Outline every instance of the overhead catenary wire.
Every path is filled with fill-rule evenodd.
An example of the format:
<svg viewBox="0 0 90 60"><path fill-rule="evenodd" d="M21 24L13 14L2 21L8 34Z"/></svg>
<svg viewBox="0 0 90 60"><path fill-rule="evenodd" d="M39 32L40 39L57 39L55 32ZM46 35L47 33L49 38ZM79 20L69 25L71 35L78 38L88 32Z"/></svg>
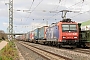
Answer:
<svg viewBox="0 0 90 60"><path fill-rule="evenodd" d="M46 21L46 25L48 25L47 19L48 20L47 18ZM56 7L56 11L58 9L59 5L58 6ZM59 0L59 3L60 5L61 0ZM43 23L45 20L45 19L43 19ZM53 16L56 15L55 13ZM44 16L43 15L43 17L44 17ZM50 18L51 18L51 17L50 16ZM40 25L40 24L39 23L39 25Z"/></svg>
<svg viewBox="0 0 90 60"><path fill-rule="evenodd" d="M55 14L54 15L47 19L48 20L53 17L57 15L59 12ZM79 3L81 2L79 2L71 6L69 7L71 7L78 4ZM67 10L69 8L68 6ZM60 2L61 2L61 1L60 0ZM58 7L59 7L59 6L58 5Z"/></svg>
<svg viewBox="0 0 90 60"><path fill-rule="evenodd" d="M56 9L56 11L59 7L59 5L58 5ZM59 4L60 4L61 0L59 0Z"/></svg>
<svg viewBox="0 0 90 60"><path fill-rule="evenodd" d="M43 0L41 0L37 6L30 12L32 12L40 5Z"/></svg>
<svg viewBox="0 0 90 60"><path fill-rule="evenodd" d="M43 0L41 0L38 4L31 12L31 13L30 12L26 20L29 18L32 12L34 12L35 9L40 5Z"/></svg>
<svg viewBox="0 0 90 60"><path fill-rule="evenodd" d="M37 9L35 8L34 8L30 14L34 11L34 9ZM58 13L52 16L53 17L58 14ZM61 0L58 1L60 2ZM33 0L33 1L34 1L35 0ZM37 4L37 6L38 6L38 5ZM30 9L31 9L31 8L30 7ZM50 16L50 18L51 18L51 17Z"/></svg>
<svg viewBox="0 0 90 60"><path fill-rule="evenodd" d="M78 2L66 8L68 9L82 2L81 0L80 2Z"/></svg>
<svg viewBox="0 0 90 60"><path fill-rule="evenodd" d="M34 1L35 0L33 0L28 11L30 11L33 5ZM20 11L22 10L18 10L16 11ZM23 12L25 11L27 10L23 10ZM26 14L25 18L27 16ZM24 18L21 19L24 20Z"/></svg>
<svg viewBox="0 0 90 60"><path fill-rule="evenodd" d="M90 12L90 10L88 11L86 11L82 13L80 13L74 16L73 16L69 18L73 18L79 15L83 14L87 12Z"/></svg>
<svg viewBox="0 0 90 60"><path fill-rule="evenodd" d="M53 17L57 15L59 12L55 14L47 19L48 20Z"/></svg>
<svg viewBox="0 0 90 60"><path fill-rule="evenodd" d="M80 11L81 12L83 5L84 1L82 1L82 3Z"/></svg>
<svg viewBox="0 0 90 60"><path fill-rule="evenodd" d="M32 11L31 10L32 6L33 6L34 0L33 0L28 11ZM25 15L27 16L29 15ZM32 12L30 12L30 13L31 13ZM28 18L29 17L27 17L27 18Z"/></svg>
<svg viewBox="0 0 90 60"><path fill-rule="evenodd" d="M84 1L85 0L80 0L82 1L78 2L75 4L67 8L68 9L80 3L82 3L80 10L80 11L77 12L80 13L82 9ZM73 11L72 10L72 12L73 12ZM76 12L76 11L75 10L75 12Z"/></svg>
<svg viewBox="0 0 90 60"><path fill-rule="evenodd" d="M69 18L73 18L79 15L83 14L87 12L90 12L90 10L89 10L87 11L86 11L82 13L79 13L76 15ZM85 5L87 5L86 3Z"/></svg>
<svg viewBox="0 0 90 60"><path fill-rule="evenodd" d="M80 11L71 11L75 13L76 12L77 12L81 14L83 14L79 12L81 12L83 4L83 0L82 2L82 4L80 10ZM71 6L71 7L80 3L81 2L79 2L75 4ZM77 16L76 14L75 16ZM79 15L79 14L78 13L78 15ZM74 17L74 16L73 15L73 17ZM71 17L70 16L70 18L71 18Z"/></svg>
<svg viewBox="0 0 90 60"><path fill-rule="evenodd" d="M34 2L34 0L33 1L29 9L30 11L31 9L31 8Z"/></svg>
<svg viewBox="0 0 90 60"><path fill-rule="evenodd" d="M68 9L80 3L83 3L85 1L83 0L83 2L81 1L76 3L72 5L67 8ZM49 18L49 19L57 15L59 12L55 14ZM47 18L47 20L48 20L48 19Z"/></svg>
<svg viewBox="0 0 90 60"><path fill-rule="evenodd" d="M56 11L59 7L59 5L56 7ZM61 0L59 0L59 4L60 4ZM56 15L55 13L52 17L55 15ZM47 18L46 20L48 20ZM44 16L43 15L43 17L44 17ZM51 17L50 16L50 18L51 18ZM45 19L44 18L44 20L45 20Z"/></svg>
<svg viewBox="0 0 90 60"><path fill-rule="evenodd" d="M48 20L58 14L60 12L57 12L57 13L47 19ZM56 11L59 7L59 5L58 5L56 9ZM60 4L61 0L59 0L59 4Z"/></svg>
<svg viewBox="0 0 90 60"><path fill-rule="evenodd" d="M30 14L36 9L36 8L43 0L40 2L39 3L35 8L34 8ZM34 1L34 0L33 1L29 10L30 10ZM59 0L59 4L61 1L62 0ZM56 14L52 16L53 18ZM73 6L77 4L79 3L74 4ZM29 18L29 17L30 16L26 17ZM85 0L83 0L83 1L84 1ZM71 6L70 5L70 7L71 7Z"/></svg>
<svg viewBox="0 0 90 60"><path fill-rule="evenodd" d="M52 16L53 17L59 13L57 13ZM32 5L31 6L29 10L31 9ZM32 11L33 13L33 10L36 11L33 9ZM81 12L80 14L82 14ZM34 1L35 0L33 0L33 1ZM76 5L76 4L75 3L75 5ZM81 8L82 8L82 7L81 6ZM30 12L30 14L31 14L31 13ZM51 18L51 17L50 16L50 18Z"/></svg>
<svg viewBox="0 0 90 60"><path fill-rule="evenodd" d="M57 4L57 6L51 9L52 10L55 9L55 11L57 11L57 9L59 8L59 5L61 3L62 0L59 0ZM59 3L59 4L58 3Z"/></svg>

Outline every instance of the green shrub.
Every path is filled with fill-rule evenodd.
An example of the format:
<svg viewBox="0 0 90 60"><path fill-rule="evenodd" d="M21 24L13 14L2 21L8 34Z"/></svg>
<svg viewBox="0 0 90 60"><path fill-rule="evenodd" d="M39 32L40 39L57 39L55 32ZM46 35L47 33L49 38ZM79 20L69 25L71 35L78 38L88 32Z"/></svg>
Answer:
<svg viewBox="0 0 90 60"><path fill-rule="evenodd" d="M9 42L0 52L0 60L17 60L18 57L19 59L18 54L18 53L15 47L15 46L14 42L10 41Z"/></svg>

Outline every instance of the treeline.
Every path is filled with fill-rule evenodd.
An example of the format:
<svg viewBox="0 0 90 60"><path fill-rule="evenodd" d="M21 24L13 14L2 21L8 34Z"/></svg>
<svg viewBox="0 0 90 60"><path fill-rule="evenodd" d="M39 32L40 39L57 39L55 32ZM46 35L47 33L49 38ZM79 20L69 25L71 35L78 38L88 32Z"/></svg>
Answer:
<svg viewBox="0 0 90 60"><path fill-rule="evenodd" d="M0 40L3 39L7 39L8 37L7 36L3 30L0 30Z"/></svg>

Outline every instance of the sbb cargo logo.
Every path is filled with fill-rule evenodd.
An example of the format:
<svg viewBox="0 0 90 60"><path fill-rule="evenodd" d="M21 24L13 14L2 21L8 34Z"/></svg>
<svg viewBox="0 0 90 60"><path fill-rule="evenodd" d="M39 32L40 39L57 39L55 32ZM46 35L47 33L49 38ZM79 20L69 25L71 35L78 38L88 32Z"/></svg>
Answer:
<svg viewBox="0 0 90 60"><path fill-rule="evenodd" d="M66 33L66 35L77 35L77 33Z"/></svg>

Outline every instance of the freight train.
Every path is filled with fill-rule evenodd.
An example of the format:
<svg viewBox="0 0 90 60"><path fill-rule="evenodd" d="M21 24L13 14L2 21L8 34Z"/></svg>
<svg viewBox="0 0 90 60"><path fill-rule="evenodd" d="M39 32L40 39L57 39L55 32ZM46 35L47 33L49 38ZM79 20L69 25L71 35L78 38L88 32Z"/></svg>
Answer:
<svg viewBox="0 0 90 60"><path fill-rule="evenodd" d="M90 45L90 43L89 45L90 41L89 38L90 40L89 34L90 36L90 31L81 31L81 27L80 26L82 25L76 22L70 20L72 19L63 19L63 20L56 23L53 23L49 26L44 26L40 28L38 28L23 35L18 37L18 39L31 42L43 44L52 45L60 47L65 46L69 46L67 45L71 46L84 47L86 47Z"/></svg>

